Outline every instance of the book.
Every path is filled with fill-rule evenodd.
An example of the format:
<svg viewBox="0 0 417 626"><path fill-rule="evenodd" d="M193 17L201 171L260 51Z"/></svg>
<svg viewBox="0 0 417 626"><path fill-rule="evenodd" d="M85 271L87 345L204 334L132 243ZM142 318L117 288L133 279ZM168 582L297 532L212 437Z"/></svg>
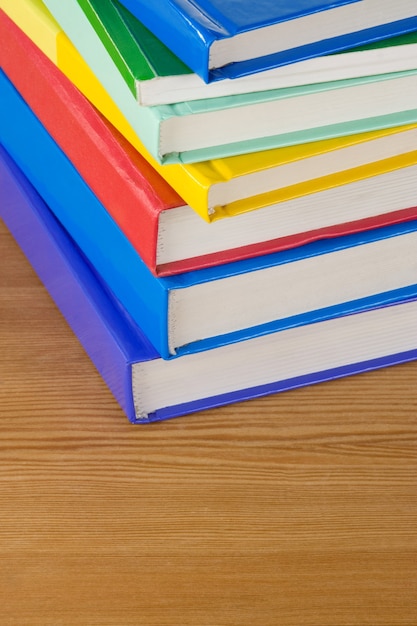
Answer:
<svg viewBox="0 0 417 626"><path fill-rule="evenodd" d="M314 0L289 2L266 0L254 7L250 0L240 0L238 4L232 0L168 0L150 3L145 0L121 0L122 4L207 83L214 77L234 77L333 52L416 29L417 25L416 7L413 0L402 0L395 2L372 0Z"/></svg>
<svg viewBox="0 0 417 626"><path fill-rule="evenodd" d="M76 0L45 0L46 5L118 106L122 110L153 157L161 162L194 162L307 142L398 125L405 115L405 123L417 122L417 74L415 70L281 89L149 107L140 106L131 92L110 56Z"/></svg>
<svg viewBox="0 0 417 626"><path fill-rule="evenodd" d="M312 58L284 66L238 78L213 81L208 84L195 74L117 0L77 0L139 104L148 106L180 102L289 87L409 70L417 68L417 31L386 39L335 54Z"/></svg>
<svg viewBox="0 0 417 626"><path fill-rule="evenodd" d="M277 190L278 204L235 215L232 221L221 219L211 225L202 220L131 145L89 102L66 77L5 14L0 14L0 62L7 76L107 210L154 274L164 276L202 268L289 248L322 238L327 238L417 218L417 183L408 166L417 164L417 126L380 131L352 146L350 140L342 150L342 142L337 142L337 152L344 163L336 164L337 171L346 166L344 173L314 168L314 156L303 159L303 166L298 168L299 174L318 177L307 184L293 185ZM288 185L290 173L297 165L297 161L286 164L283 154L283 164L270 172L275 178L285 179ZM325 166L334 167L335 157L329 154ZM288 156L291 149L282 149ZM368 164L371 158L379 160ZM298 200L297 194L306 198Z"/></svg>
<svg viewBox="0 0 417 626"><path fill-rule="evenodd" d="M0 138L3 145L135 321L140 326L163 359L177 358L184 354L198 352L278 331L284 325L304 324L363 310L379 304L398 301L415 286L417 261L415 253L417 241L417 220L307 245L291 250L168 277L155 277L109 214L3 73L0 77Z"/></svg>
<svg viewBox="0 0 417 626"><path fill-rule="evenodd" d="M417 313L417 292L396 304L300 327L287 328L270 336L265 336L164 362L152 347L144 334L123 308L30 183L0 145L0 215L109 388L131 422L145 424L227 404L417 359L417 336L415 332L415 321Z"/></svg>
<svg viewBox="0 0 417 626"><path fill-rule="evenodd" d="M391 133L396 131L390 128L370 134L364 133L331 140L306 144L285 149L285 153L272 150L191 164L159 164L146 149L134 129L113 101L40 0L20 0L19 4L7 0L0 0L6 12L21 29L42 51L77 87L178 193L188 205L207 221L215 221L227 216L232 216L258 208L271 205L284 198L276 192L277 186L275 182L278 168L287 163L291 169L294 161L299 176L294 180L292 172L283 171L283 180L288 180L290 175L292 183L305 181L305 173L313 171L322 176L336 171L339 166L343 168L341 150L364 140L369 141L381 137L380 133ZM373 143L367 143L363 150L358 146L352 161L356 163L365 156L370 162L379 152L379 146L372 150ZM316 170L316 163L322 164L325 152L329 152L326 170ZM12 26L4 15L3 37L7 37ZM330 153L337 149L337 159ZM4 47L1 52L7 58L7 51ZM399 131L406 130L405 126L397 127ZM301 159L312 159L302 164Z"/></svg>

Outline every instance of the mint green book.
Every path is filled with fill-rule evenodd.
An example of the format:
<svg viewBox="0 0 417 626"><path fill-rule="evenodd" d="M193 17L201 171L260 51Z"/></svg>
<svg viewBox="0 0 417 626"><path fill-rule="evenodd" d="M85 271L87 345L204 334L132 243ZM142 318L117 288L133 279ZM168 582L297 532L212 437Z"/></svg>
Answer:
<svg viewBox="0 0 417 626"><path fill-rule="evenodd" d="M160 163L191 163L342 136L417 122L417 70L413 70L256 92L145 107L139 103L120 70L81 6L85 0L43 0L45 4L125 117L148 151Z"/></svg>
<svg viewBox="0 0 417 626"><path fill-rule="evenodd" d="M139 103L148 106L247 93L355 78L417 69L417 32L408 33L339 53L310 59L236 79L226 79L207 84L195 74L117 0L78 0L81 7Z"/></svg>

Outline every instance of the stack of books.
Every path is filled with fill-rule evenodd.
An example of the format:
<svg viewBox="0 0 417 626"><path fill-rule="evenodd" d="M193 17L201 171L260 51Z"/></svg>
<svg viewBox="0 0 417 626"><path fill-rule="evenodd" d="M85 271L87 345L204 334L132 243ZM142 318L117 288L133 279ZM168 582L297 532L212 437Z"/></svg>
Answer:
<svg viewBox="0 0 417 626"><path fill-rule="evenodd" d="M223 0L160 0L0 0L1 65L0 84L0 214L125 412L133 423L146 423L415 359L417 352L417 15L415 0L312 0L302 3L265 1L261 4Z"/></svg>

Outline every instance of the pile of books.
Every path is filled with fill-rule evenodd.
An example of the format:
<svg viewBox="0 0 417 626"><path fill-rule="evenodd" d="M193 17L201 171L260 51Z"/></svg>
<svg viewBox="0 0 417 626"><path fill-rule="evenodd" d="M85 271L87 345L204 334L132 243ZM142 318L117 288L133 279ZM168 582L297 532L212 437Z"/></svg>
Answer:
<svg viewBox="0 0 417 626"><path fill-rule="evenodd" d="M415 0L308 0L301 9L296 2L212 0L0 0L1 65L0 84L0 214L132 423L145 423L411 360L417 358L417 6Z"/></svg>

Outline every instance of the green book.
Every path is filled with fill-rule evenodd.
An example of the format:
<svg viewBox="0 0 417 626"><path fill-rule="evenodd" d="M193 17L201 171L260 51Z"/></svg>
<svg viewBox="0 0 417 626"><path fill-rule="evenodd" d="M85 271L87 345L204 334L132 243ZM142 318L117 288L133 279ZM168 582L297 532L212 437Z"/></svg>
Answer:
<svg viewBox="0 0 417 626"><path fill-rule="evenodd" d="M78 0L79 4L132 92L140 104L150 106L226 96L327 82L417 69L417 31L334 54L311 59L236 79L227 79L207 84L195 74L121 4L116 0Z"/></svg>
<svg viewBox="0 0 417 626"><path fill-rule="evenodd" d="M417 69L278 89L149 106L140 105L81 6L86 0L43 0L46 6L66 34L151 155L160 163L193 163L264 150L399 126L417 122Z"/></svg>

